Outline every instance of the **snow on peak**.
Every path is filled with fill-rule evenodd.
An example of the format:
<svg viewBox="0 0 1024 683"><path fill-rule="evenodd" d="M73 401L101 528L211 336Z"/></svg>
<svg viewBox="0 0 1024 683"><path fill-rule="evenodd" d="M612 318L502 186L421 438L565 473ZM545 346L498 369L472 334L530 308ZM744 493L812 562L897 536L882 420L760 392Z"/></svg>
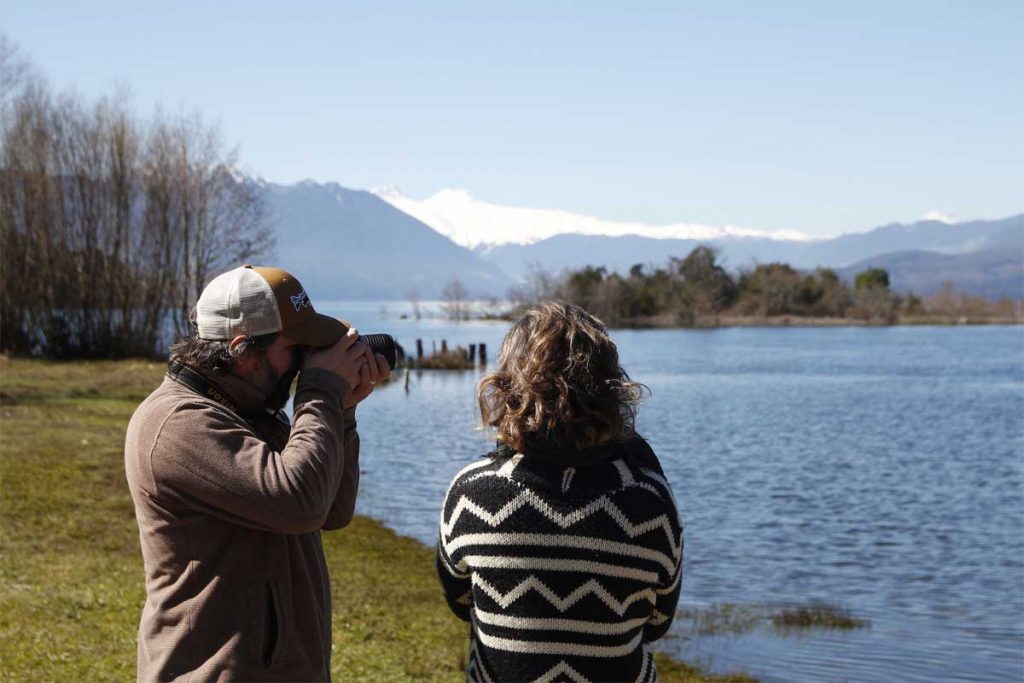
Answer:
<svg viewBox="0 0 1024 683"><path fill-rule="evenodd" d="M958 222L958 219L954 216L943 213L937 210L932 210L924 214L920 219L924 221L935 221L947 224L954 224Z"/></svg>
<svg viewBox="0 0 1024 683"><path fill-rule="evenodd" d="M386 200L390 197L402 197L402 193L399 186L392 184L388 184L377 187L371 189L370 192L382 199Z"/></svg>
<svg viewBox="0 0 1024 683"><path fill-rule="evenodd" d="M472 203L474 199L467 190L463 189L444 188L431 197L426 201L435 205L458 204L467 204Z"/></svg>
<svg viewBox="0 0 1024 683"><path fill-rule="evenodd" d="M662 239L689 239L706 240L724 237L752 237L772 239L808 241L814 238L802 233L790 230L770 232L747 229L731 225L716 226L688 223L661 225L611 221L555 209L534 209L497 205L476 199L465 189L443 189L425 200L419 201L404 196L393 186L371 190L376 195L396 208L416 218L460 245L470 248L508 244L529 244L560 234L572 234L614 236L633 235Z"/></svg>

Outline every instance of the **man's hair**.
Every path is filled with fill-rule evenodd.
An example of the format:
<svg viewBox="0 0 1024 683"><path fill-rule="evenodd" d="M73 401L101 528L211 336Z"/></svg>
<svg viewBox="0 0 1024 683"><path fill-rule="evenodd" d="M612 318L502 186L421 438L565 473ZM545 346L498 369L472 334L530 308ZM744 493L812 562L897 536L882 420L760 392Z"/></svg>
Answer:
<svg viewBox="0 0 1024 683"><path fill-rule="evenodd" d="M644 385L633 382L619 365L618 352L603 323L578 306L563 302L547 302L529 309L510 329L503 341L496 371L484 377L478 386L477 397L483 423L496 429L500 440L521 451L527 439L535 439L559 449L578 450L626 439L633 433L637 407L646 389Z"/></svg>
<svg viewBox="0 0 1024 683"><path fill-rule="evenodd" d="M244 341L232 350L230 346L230 340L209 340L200 338L197 334L174 343L169 350L170 360L180 362L200 372L217 373L229 373L246 354L261 351L271 345L280 333L270 333L270 334L246 337Z"/></svg>

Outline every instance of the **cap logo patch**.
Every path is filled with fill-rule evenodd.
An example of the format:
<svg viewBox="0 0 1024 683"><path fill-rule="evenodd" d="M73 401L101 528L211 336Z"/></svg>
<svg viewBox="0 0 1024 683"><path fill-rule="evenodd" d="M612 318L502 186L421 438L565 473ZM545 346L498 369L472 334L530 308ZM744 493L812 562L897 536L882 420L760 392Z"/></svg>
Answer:
<svg viewBox="0 0 1024 683"><path fill-rule="evenodd" d="M297 295L291 295L290 298L292 304L296 312L299 312L300 310L311 306L309 299L305 291L304 290Z"/></svg>

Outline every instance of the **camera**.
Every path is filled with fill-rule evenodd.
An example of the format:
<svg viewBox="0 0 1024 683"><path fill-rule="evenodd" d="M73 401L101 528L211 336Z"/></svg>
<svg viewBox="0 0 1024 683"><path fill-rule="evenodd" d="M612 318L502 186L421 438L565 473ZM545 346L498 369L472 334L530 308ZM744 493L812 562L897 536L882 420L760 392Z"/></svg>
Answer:
<svg viewBox="0 0 1024 683"><path fill-rule="evenodd" d="M400 359L404 357L404 351L402 348L391 335L380 333L359 335L358 339L366 343L375 353L379 354L385 358L391 370L395 369Z"/></svg>

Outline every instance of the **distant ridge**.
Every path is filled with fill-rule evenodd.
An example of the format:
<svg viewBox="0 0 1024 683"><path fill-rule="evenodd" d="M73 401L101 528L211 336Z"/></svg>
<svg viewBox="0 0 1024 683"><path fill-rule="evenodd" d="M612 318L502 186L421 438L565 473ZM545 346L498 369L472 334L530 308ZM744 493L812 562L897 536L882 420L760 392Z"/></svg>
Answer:
<svg viewBox="0 0 1024 683"><path fill-rule="evenodd" d="M894 283L898 289L904 271L915 291L925 293L936 290L946 281L952 281L961 291L988 296L997 291L1019 297L1024 294L1013 294L1014 273L1024 272L1024 214L994 221L975 221L953 224L936 221L920 221L911 225L892 224L864 233L846 235L826 240L807 242L732 237L704 240L654 239L635 236L612 237L562 234L529 245L509 244L478 251L483 257L515 278L525 278L532 266L552 271L589 265L601 266L624 273L635 263L663 267L670 257L683 257L698 244L707 244L719 249L727 268L733 270L759 263L782 261L800 269L864 267L869 263L886 264L898 275ZM888 256L904 252L916 253L916 258ZM923 258L922 254L938 257L964 256L962 258Z"/></svg>
<svg viewBox="0 0 1024 683"><path fill-rule="evenodd" d="M450 224L449 231L464 242L477 241L472 251L398 208L400 192L386 189L370 192L307 181L285 186L252 179L264 194L277 238L278 262L302 275L304 283L317 298L403 300L413 291L422 299L437 299L446 285L457 275L473 298L504 297L512 285L525 281L535 266L554 273L593 264L624 273L636 264L663 268L670 257L683 257L701 243L717 248L727 268L734 271L760 263L779 261L807 271L820 266L833 268L848 278L869 265L888 269L894 288L928 295L950 280L961 291L991 298L1024 296L1024 214L1002 219L953 222L952 218L931 211L929 219L907 224L894 223L863 232L826 239L780 239L778 233L744 233L702 226L690 237L652 237L648 235L558 233L542 239L533 239L545 231L562 230L578 219L595 220L564 212L503 207L478 202L465 193L446 191L421 204L467 205L478 219L481 206L496 209L502 220L489 232L458 236L474 224ZM527 243L494 244L480 239L514 229L509 217L531 220L555 216L566 220L532 231L529 222L518 229ZM614 231L633 224L613 223ZM687 223L675 226L682 235Z"/></svg>
<svg viewBox="0 0 1024 683"><path fill-rule="evenodd" d="M419 221L396 209L369 192L347 189L335 183L319 184L310 180L287 186L253 180L260 187L267 204L268 215L276 236L276 263L298 275L314 300L406 300L414 292L421 299L437 299L446 285L455 277L459 277L471 297L502 297L514 282L501 270L472 252L455 244Z"/></svg>
<svg viewBox="0 0 1024 683"><path fill-rule="evenodd" d="M939 291L946 282L953 283L958 292L963 292L996 300L1006 297L1013 299L1024 299L1024 246L1019 251L991 250L952 255L918 251L905 251L889 253L870 258L839 271L839 276L851 283L857 274L867 268L883 268L889 272L891 287L897 291L926 295Z"/></svg>

